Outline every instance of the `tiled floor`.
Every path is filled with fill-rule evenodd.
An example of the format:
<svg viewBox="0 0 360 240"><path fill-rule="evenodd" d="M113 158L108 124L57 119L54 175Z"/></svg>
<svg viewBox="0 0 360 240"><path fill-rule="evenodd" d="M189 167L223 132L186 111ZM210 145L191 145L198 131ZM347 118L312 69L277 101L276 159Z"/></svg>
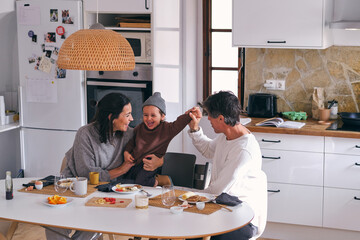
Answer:
<svg viewBox="0 0 360 240"><path fill-rule="evenodd" d="M46 240L44 228L41 227L37 225L27 224L23 223L19 223L18 227L13 236L12 240ZM127 236L120 236L116 235L115 238L117 240L127 240L131 237ZM103 238L103 240L109 240L108 236L105 234ZM268 239L260 238L257 240L270 240L272 239ZM141 240L148 240L148 238L144 238Z"/></svg>

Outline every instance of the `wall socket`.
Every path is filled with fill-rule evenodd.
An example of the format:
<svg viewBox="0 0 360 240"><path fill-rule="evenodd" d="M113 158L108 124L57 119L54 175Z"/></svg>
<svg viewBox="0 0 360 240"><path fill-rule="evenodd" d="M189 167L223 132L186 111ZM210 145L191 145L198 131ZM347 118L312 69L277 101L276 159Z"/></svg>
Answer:
<svg viewBox="0 0 360 240"><path fill-rule="evenodd" d="M269 90L285 90L285 80L277 80L269 79L271 80L266 80L266 84L265 82L264 87L268 89Z"/></svg>

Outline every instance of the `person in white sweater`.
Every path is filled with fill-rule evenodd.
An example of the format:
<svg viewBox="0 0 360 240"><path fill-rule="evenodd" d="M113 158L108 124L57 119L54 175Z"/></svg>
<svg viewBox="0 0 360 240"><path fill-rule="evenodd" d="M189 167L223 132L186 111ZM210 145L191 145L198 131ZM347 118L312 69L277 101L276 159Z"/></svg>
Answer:
<svg viewBox="0 0 360 240"><path fill-rule="evenodd" d="M203 110L208 114L208 118L214 131L219 134L214 140L207 137L199 126L199 123L202 115L198 107L191 109L196 115L190 113L192 120L189 124L190 128L188 132L194 145L201 154L212 161L212 168L211 179L209 185L204 191L215 195L219 195L223 192L233 196L237 196L241 200L247 202L252 208L255 214L254 218L248 225L231 232L211 237L212 240L236 240L255 239L261 235L265 228L267 216L267 181L265 173L261 170L262 158L260 148L253 134L246 128L240 124L240 119L241 107L238 99L233 93L225 91L221 91L208 97L203 103Z"/></svg>

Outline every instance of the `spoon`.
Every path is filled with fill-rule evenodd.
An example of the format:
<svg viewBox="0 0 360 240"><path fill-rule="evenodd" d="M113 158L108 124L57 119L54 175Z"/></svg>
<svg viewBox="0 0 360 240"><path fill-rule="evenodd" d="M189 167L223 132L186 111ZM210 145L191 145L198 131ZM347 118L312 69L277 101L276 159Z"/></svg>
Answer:
<svg viewBox="0 0 360 240"><path fill-rule="evenodd" d="M151 194L146 191L142 189L139 191L145 193L147 197L149 197L153 195Z"/></svg>

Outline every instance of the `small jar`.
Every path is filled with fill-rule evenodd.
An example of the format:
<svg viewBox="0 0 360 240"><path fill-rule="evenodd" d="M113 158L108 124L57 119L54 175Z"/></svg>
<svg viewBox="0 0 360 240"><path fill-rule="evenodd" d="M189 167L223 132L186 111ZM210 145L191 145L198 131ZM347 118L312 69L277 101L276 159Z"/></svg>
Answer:
<svg viewBox="0 0 360 240"><path fill-rule="evenodd" d="M338 114L338 103L336 100L333 105L330 109L330 119L337 119L338 117L337 112ZM332 101L328 101L328 107L329 107Z"/></svg>

